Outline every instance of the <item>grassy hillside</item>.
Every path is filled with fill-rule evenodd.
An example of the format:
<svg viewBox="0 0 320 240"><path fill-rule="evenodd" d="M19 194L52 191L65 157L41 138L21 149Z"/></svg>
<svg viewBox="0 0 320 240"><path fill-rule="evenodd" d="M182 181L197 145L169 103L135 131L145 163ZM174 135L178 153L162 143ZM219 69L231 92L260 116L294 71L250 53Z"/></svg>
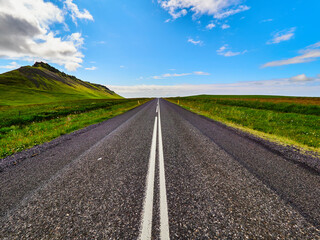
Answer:
<svg viewBox="0 0 320 240"><path fill-rule="evenodd" d="M219 96L201 95L197 96L174 98L168 100L194 112L224 123L230 126L235 127L267 139L281 143L286 144L294 145L306 150L316 151L320 154L320 98L294 97L268 96Z"/></svg>
<svg viewBox="0 0 320 240"><path fill-rule="evenodd" d="M83 81L75 77L62 72L45 63L38 62L31 66L26 66L6 73L0 74L0 106L8 106L45 103L73 100L88 99L116 99L123 98L104 86Z"/></svg>

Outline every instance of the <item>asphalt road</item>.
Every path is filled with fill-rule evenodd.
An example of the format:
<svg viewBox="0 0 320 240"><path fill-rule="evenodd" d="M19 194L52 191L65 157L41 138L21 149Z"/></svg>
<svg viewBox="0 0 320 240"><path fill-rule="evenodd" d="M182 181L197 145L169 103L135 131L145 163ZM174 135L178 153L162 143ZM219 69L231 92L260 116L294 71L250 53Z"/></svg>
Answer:
<svg viewBox="0 0 320 240"><path fill-rule="evenodd" d="M5 166L0 174L0 239L175 239L320 239L320 177L319 173L296 163L269 149L264 145L220 124L187 111L162 99L151 101L124 114L97 125L67 136L63 136L41 148L41 146L34 149L37 153L12 166Z"/></svg>

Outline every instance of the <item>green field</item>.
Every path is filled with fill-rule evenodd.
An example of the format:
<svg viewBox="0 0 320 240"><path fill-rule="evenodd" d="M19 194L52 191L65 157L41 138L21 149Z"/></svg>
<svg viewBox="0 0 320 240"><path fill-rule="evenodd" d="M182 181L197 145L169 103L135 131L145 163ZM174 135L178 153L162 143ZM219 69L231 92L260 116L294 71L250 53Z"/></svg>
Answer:
<svg viewBox="0 0 320 240"><path fill-rule="evenodd" d="M287 144L294 145L302 149L310 151L320 152L320 98L287 97L275 96L219 96L201 95L188 97L170 98L168 100L194 112L224 123L230 126L235 127L267 139L278 142L282 144Z"/></svg>
<svg viewBox="0 0 320 240"><path fill-rule="evenodd" d="M40 104L19 106L0 106L0 159L12 154L45 142L51 141L55 138L93 124L98 123L123 113L150 100L151 99L88 99L84 100L68 101L44 104Z"/></svg>

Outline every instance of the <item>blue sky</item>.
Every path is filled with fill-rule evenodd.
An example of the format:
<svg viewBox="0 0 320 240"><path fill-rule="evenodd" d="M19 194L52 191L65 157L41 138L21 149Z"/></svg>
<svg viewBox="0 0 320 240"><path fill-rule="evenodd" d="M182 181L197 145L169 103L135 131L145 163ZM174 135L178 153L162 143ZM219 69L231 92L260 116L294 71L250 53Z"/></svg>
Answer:
<svg viewBox="0 0 320 240"><path fill-rule="evenodd" d="M0 3L0 29L3 34L0 38L0 73L22 65L30 65L37 60L43 60L62 70L87 81L104 84L125 97L152 96L177 96L199 94L261 94L315 96L320 96L320 32L318 28L320 21L317 13L320 8L320 1L314 0L305 1L301 0L290 1L216 0L103 0L20 0L20 4L13 0ZM26 34L21 28L30 29Z"/></svg>

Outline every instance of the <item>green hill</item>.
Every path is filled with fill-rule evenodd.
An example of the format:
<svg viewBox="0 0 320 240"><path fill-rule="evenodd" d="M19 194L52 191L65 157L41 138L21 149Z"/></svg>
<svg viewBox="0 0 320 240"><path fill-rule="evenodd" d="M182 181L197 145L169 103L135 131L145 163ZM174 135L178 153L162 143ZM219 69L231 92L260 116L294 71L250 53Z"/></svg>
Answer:
<svg viewBox="0 0 320 240"><path fill-rule="evenodd" d="M15 70L0 74L0 106L9 105L20 105L45 103L70 100L91 99L116 99L123 98L103 85L101 85L83 81L73 76L64 73L46 63L41 62L37 62L32 66L25 66Z"/></svg>

